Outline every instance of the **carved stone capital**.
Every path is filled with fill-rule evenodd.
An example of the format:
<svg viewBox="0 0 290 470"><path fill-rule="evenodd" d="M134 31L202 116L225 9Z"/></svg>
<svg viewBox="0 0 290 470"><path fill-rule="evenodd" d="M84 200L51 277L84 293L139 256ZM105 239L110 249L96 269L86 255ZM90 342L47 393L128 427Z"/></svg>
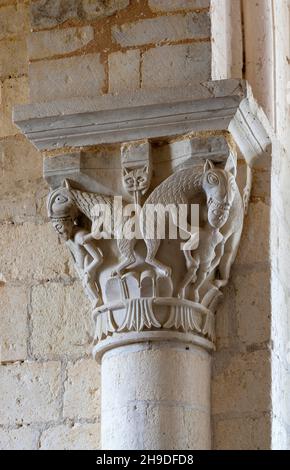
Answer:
<svg viewBox="0 0 290 470"><path fill-rule="evenodd" d="M48 197L48 213L55 229L64 240L74 260L76 270L91 301L95 328L94 353L99 359L104 352L117 346L136 342L169 341L193 343L210 350L214 348L216 308L222 295L222 288L227 284L239 244L251 185L251 169L256 159L265 157L270 150L270 141L259 117L260 111L253 99L248 85L244 81L227 80L219 82L207 82L194 89L139 92L129 96L107 96L86 100L17 107L15 114L15 122L38 148L46 151L69 146L70 152L64 151L53 158L45 158L44 174L52 189ZM249 169L243 189L237 185L238 158L245 158ZM159 223L162 219L164 231L158 232ZM117 144L106 149L98 144ZM148 225L153 229L153 234L148 232Z"/></svg>

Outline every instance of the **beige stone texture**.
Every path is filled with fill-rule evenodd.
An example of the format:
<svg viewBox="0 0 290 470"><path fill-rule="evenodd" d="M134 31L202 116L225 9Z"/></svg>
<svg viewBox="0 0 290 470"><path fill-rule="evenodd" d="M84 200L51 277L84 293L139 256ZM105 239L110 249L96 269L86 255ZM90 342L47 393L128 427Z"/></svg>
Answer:
<svg viewBox="0 0 290 470"><path fill-rule="evenodd" d="M78 423L70 425L60 425L44 431L41 437L40 444L40 450L92 450L99 449L100 441L100 427L99 423L93 424L81 424Z"/></svg>
<svg viewBox="0 0 290 470"><path fill-rule="evenodd" d="M210 0L149 0L149 4L150 8L154 11L171 11L189 9L193 9L208 8L210 5Z"/></svg>
<svg viewBox="0 0 290 470"><path fill-rule="evenodd" d="M29 98L29 89L28 80L26 76L16 78L12 78L4 80L2 84L0 83L0 138L20 133L20 130L13 124L12 119L12 113L13 107L17 104L24 104L28 102ZM0 59L0 68L1 66L1 57ZM0 55L1 53L1 47L0 49Z"/></svg>
<svg viewBox="0 0 290 470"><path fill-rule="evenodd" d="M100 368L95 360L91 359L83 359L74 363L68 363L67 370L67 378L65 382L64 401L64 409L63 413L65 418L74 419L80 418L83 419L95 419L99 416L100 400Z"/></svg>
<svg viewBox="0 0 290 470"><path fill-rule="evenodd" d="M270 341L271 311L271 305L269 293L270 291L270 274L268 270L266 272L235 274L233 278L237 319L237 334L241 341L249 345L266 342Z"/></svg>
<svg viewBox="0 0 290 470"><path fill-rule="evenodd" d="M49 362L45 363L27 362L27 363L8 365L0 367L0 378L1 386L0 403L1 411L0 424L5 425L19 425L50 422L56 421L59 417L60 411L60 397L61 389L60 366L59 362Z"/></svg>
<svg viewBox="0 0 290 470"><path fill-rule="evenodd" d="M133 90L137 90L140 86L140 50L130 50L125 52L118 52L110 54L108 59L109 65L109 92L116 94Z"/></svg>
<svg viewBox="0 0 290 470"><path fill-rule="evenodd" d="M1 263L1 272L4 278L8 280L42 280L46 281L53 279L65 278L73 272L65 246L59 242L50 224L36 224L27 222L20 225L12 223L6 223L1 225L0 251L2 256Z"/></svg>
<svg viewBox="0 0 290 470"><path fill-rule="evenodd" d="M155 44L168 41L177 41L185 39L202 39L210 37L210 18L208 12L204 13L189 13L185 15L165 16L152 19L147 19L118 26L113 26L112 33L115 41L124 47L154 43Z"/></svg>
<svg viewBox="0 0 290 470"><path fill-rule="evenodd" d="M268 350L260 350L252 352L221 355L215 360L212 387L212 404L214 414L229 413L260 413L270 410L271 380L270 355Z"/></svg>
<svg viewBox="0 0 290 470"><path fill-rule="evenodd" d="M40 101L51 101L59 99L64 99L72 97L87 96L92 96L100 93L104 84L104 68L101 63L99 54L89 54L81 56L75 56L68 58L53 60L46 60L32 63L29 68L30 90L30 99L35 102Z"/></svg>
<svg viewBox="0 0 290 470"><path fill-rule="evenodd" d="M7 39L1 41L0 54L0 80L15 76L20 76L27 73L28 68L27 57L27 52L26 43L24 39Z"/></svg>
<svg viewBox="0 0 290 470"><path fill-rule="evenodd" d="M271 418L269 414L263 414L262 416L256 417L240 417L224 419L219 419L214 426L214 433L217 437L214 443L214 450L267 450L270 448L271 444L270 440Z"/></svg>
<svg viewBox="0 0 290 470"><path fill-rule="evenodd" d="M28 293L26 288L21 286L11 286L0 283L0 296L1 300L0 317L1 330L0 333L0 362L10 361L25 360L27 356L28 324L27 326L28 316Z"/></svg>
<svg viewBox="0 0 290 470"><path fill-rule="evenodd" d="M44 28L58 25L63 23L68 20L75 19L88 20L92 20L103 17L110 16L125 8L129 5L129 0L106 0L105 2L102 0L37 0L31 3L31 20L33 28Z"/></svg>
<svg viewBox="0 0 290 470"><path fill-rule="evenodd" d="M37 450L37 446L39 434L39 432L37 429L33 429L29 426L22 426L16 429L2 428L0 426L0 450Z"/></svg>
<svg viewBox="0 0 290 470"><path fill-rule="evenodd" d="M28 5L25 3L20 3L20 2L14 5L9 5L3 8L0 2L0 40L4 38L13 37L24 33L28 31Z"/></svg>
<svg viewBox="0 0 290 470"><path fill-rule="evenodd" d="M93 332L91 321L91 314L90 305L86 298L80 283L77 282L66 286L60 283L48 283L43 285L35 286L32 290L31 310L32 322L32 331L31 344L33 356L37 358L42 358L46 359L64 357L77 358L90 353L91 339Z"/></svg>
<svg viewBox="0 0 290 470"><path fill-rule="evenodd" d="M75 28L69 28L57 30L35 32L30 34L28 38L28 53L31 60L36 59L48 58L54 56L75 52L87 45L94 37L94 30L90 25L85 27Z"/></svg>
<svg viewBox="0 0 290 470"><path fill-rule="evenodd" d="M142 88L156 88L193 85L197 82L205 81L210 78L210 44L206 42L187 45L180 45L156 47L144 53L143 57L142 72Z"/></svg>

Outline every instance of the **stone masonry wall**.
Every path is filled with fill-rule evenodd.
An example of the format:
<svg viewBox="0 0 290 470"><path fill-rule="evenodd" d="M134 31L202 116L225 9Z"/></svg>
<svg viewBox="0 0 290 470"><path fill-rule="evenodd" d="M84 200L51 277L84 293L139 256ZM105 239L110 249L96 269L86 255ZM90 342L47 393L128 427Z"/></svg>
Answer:
<svg viewBox="0 0 290 470"><path fill-rule="evenodd" d="M141 88L158 88L166 86L183 86L211 78L211 30L209 14L209 0L19 0L0 0L0 153L1 157L0 214L0 320L1 333L0 400L0 448L56 449L95 448L99 446L100 423L99 408L99 368L90 355L92 328L89 305L76 278L65 247L61 244L47 221L45 200L48 189L42 178L42 156L29 144L12 123L10 110L17 103L57 100L74 96L122 92ZM270 162L262 162L254 174L254 184L250 207L236 265L217 318L217 350L214 360L212 399L213 411L213 448L270 448L271 434L270 293L269 231L270 223Z"/></svg>

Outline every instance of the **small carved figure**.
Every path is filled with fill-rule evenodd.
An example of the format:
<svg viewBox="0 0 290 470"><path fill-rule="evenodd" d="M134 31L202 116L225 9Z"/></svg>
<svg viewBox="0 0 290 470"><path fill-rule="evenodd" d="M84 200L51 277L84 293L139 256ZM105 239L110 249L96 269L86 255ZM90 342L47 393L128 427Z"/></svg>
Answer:
<svg viewBox="0 0 290 470"><path fill-rule="evenodd" d="M75 205L61 194L56 194L54 192L49 195L48 204L48 210L53 226L56 231L65 241L70 251L74 261L75 268L81 280L86 293L90 300L94 309L102 303L102 296L96 278L97 274L97 270L103 261L103 255L100 249L96 246L94 241L88 239L89 231L76 225L79 212Z"/></svg>

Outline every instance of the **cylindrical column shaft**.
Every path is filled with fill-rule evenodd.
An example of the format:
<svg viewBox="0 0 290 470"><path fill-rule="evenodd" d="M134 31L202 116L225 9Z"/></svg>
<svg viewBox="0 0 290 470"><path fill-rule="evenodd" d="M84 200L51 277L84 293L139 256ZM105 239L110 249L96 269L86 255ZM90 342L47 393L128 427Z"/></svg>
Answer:
<svg viewBox="0 0 290 470"><path fill-rule="evenodd" d="M102 449L162 450L177 449L210 449L211 443L210 410L210 392L211 358L210 353L201 347L196 345L172 341L140 343L117 347L105 353L102 358Z"/></svg>

